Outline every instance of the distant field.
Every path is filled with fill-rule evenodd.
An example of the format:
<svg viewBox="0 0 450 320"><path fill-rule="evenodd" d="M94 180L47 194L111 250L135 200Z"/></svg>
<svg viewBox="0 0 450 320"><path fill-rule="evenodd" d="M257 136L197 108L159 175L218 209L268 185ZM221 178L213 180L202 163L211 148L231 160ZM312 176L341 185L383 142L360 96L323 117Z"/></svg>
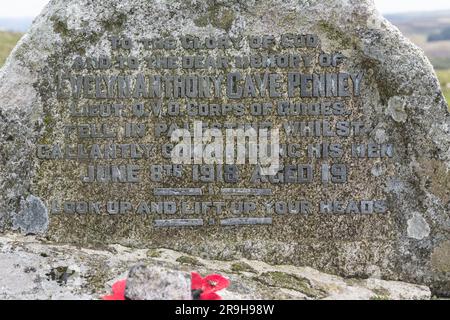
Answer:
<svg viewBox="0 0 450 320"><path fill-rule="evenodd" d="M450 69L448 70L437 70L437 74L439 78L443 91L448 103L449 103L450 106Z"/></svg>
<svg viewBox="0 0 450 320"><path fill-rule="evenodd" d="M431 42L427 41L430 36L438 34L450 27L450 11L443 11L439 12L434 12L391 15L385 17L400 29L400 31L414 43L423 49L436 70L441 84L442 89L447 100L450 105L450 41L435 41Z"/></svg>
<svg viewBox="0 0 450 320"><path fill-rule="evenodd" d="M10 52L14 47L19 39L21 38L22 34L23 33L17 33L0 31L0 65L1 67L4 63Z"/></svg>
<svg viewBox="0 0 450 320"><path fill-rule="evenodd" d="M441 41L427 42L427 34L419 33L409 33L403 32L411 41L423 49L435 68L438 69L450 69L450 41Z"/></svg>
<svg viewBox="0 0 450 320"><path fill-rule="evenodd" d="M400 31L414 43L423 49L437 71L438 70L450 70L450 40L442 41L428 41L429 38L442 32L450 27L450 11L441 11L437 12L417 13L390 15L385 17L400 29Z"/></svg>

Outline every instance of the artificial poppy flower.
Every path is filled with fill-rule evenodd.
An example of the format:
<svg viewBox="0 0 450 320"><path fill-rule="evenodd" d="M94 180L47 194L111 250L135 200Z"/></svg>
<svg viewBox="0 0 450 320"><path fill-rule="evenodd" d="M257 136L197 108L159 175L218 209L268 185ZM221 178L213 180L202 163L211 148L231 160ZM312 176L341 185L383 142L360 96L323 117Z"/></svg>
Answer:
<svg viewBox="0 0 450 320"><path fill-rule="evenodd" d="M221 275L215 274L209 275L203 278L196 272L191 272L191 287L192 295L194 300L220 300L223 298L216 293L216 292L229 286L229 280Z"/></svg>
<svg viewBox="0 0 450 320"><path fill-rule="evenodd" d="M126 300L125 297L126 279L122 280L120 280L116 282L112 285L112 289L113 293L112 295L103 296L102 299L105 300Z"/></svg>

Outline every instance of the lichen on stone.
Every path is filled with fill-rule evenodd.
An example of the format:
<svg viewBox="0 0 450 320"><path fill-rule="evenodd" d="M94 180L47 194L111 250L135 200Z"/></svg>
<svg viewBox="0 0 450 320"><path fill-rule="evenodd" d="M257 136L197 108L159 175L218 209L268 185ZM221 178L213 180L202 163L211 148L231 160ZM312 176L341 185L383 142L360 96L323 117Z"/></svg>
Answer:
<svg viewBox="0 0 450 320"><path fill-rule="evenodd" d="M184 264L196 266L202 266L202 263L197 259L193 257L187 256L181 256L175 260L178 262L182 264Z"/></svg>
<svg viewBox="0 0 450 320"><path fill-rule="evenodd" d="M27 198L21 201L21 209L18 214L13 217L13 229L18 230L25 234L42 234L46 232L49 224L49 220L48 211L45 205L40 198L30 194Z"/></svg>
<svg viewBox="0 0 450 320"><path fill-rule="evenodd" d="M111 14L112 18L107 19L100 22L103 28L107 31L112 33L116 32L120 32L127 20L127 16L126 14L122 12Z"/></svg>
<svg viewBox="0 0 450 320"><path fill-rule="evenodd" d="M235 14L231 9L222 7L217 5L213 5L207 8L207 12L197 17L194 21L195 24L200 27L207 27L209 24L217 28L222 29L228 32L231 28L235 19Z"/></svg>
<svg viewBox="0 0 450 320"><path fill-rule="evenodd" d="M372 288L371 290L375 293L377 297L383 297L387 299L389 299L390 294L389 290L388 290L384 288Z"/></svg>
<svg viewBox="0 0 450 320"><path fill-rule="evenodd" d="M350 48L350 45L353 41L351 37L343 31L339 30L336 26L329 22L325 21L322 20L317 23L318 28L322 33L326 35L327 39L338 43L342 49L346 49Z"/></svg>
<svg viewBox="0 0 450 320"><path fill-rule="evenodd" d="M248 263L241 261L233 263L232 262L231 269L234 272L247 272L256 273L256 270L251 266Z"/></svg>
<svg viewBox="0 0 450 320"><path fill-rule="evenodd" d="M430 232L430 228L427 222L420 213L416 212L415 212L409 220L408 218L407 225L407 231L408 237L418 240L421 240L429 236Z"/></svg>
<svg viewBox="0 0 450 320"><path fill-rule="evenodd" d="M433 250L431 257L431 264L434 269L440 272L444 272L449 273L450 271L450 240L442 243Z"/></svg>
<svg viewBox="0 0 450 320"><path fill-rule="evenodd" d="M75 271L70 269L68 266L59 266L51 269L47 274L49 280L56 281L58 284L63 285L67 283L69 277L70 277L75 274Z"/></svg>
<svg viewBox="0 0 450 320"><path fill-rule="evenodd" d="M253 279L262 283L270 286L290 289L298 291L312 298L322 298L326 296L324 289L314 287L309 279L303 278L299 276L293 274L289 274L284 272L272 271L268 271L270 272L265 272L257 276L253 277Z"/></svg>
<svg viewBox="0 0 450 320"><path fill-rule="evenodd" d="M61 36L65 37L69 36L69 30L66 22L62 20L57 17L51 17L50 20L53 21L53 28L55 32L61 34Z"/></svg>
<svg viewBox="0 0 450 320"><path fill-rule="evenodd" d="M371 300L390 300L389 296L379 295L374 295L374 296L369 299Z"/></svg>
<svg viewBox="0 0 450 320"><path fill-rule="evenodd" d="M146 254L147 256L148 257L153 258L157 258L161 257L161 252L159 250L153 249L149 249L151 250L148 250Z"/></svg>

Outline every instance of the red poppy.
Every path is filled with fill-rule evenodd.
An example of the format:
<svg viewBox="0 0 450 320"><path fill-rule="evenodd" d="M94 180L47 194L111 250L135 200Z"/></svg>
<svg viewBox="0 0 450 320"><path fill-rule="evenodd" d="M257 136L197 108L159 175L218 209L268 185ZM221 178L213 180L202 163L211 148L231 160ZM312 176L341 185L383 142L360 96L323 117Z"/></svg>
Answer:
<svg viewBox="0 0 450 320"><path fill-rule="evenodd" d="M120 280L116 282L112 285L112 289L113 293L112 295L103 296L102 299L105 300L125 300L125 293L126 283L126 279L122 280Z"/></svg>
<svg viewBox="0 0 450 320"><path fill-rule="evenodd" d="M220 300L223 298L215 292L225 288L229 286L229 280L221 275L215 274L209 275L203 278L196 272L191 272L191 287L192 293L194 300Z"/></svg>

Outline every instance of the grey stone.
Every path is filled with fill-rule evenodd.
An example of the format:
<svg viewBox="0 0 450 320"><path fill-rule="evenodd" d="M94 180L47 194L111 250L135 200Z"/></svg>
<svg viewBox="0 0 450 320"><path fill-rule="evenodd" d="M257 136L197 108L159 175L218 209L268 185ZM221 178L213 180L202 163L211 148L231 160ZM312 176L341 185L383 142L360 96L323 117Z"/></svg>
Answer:
<svg viewBox="0 0 450 320"><path fill-rule="evenodd" d="M159 252L158 257L147 258L148 249L139 249L115 245L108 245L101 249L89 249L68 245L49 244L34 236L23 236L19 234L0 235L0 299L5 300L21 299L42 300L99 300L103 296L111 294L111 286L118 280L127 279L126 296L138 299L190 299L190 271L197 271L204 277L209 274L218 273L231 280L229 287L217 292L224 300L309 299L354 299L359 300L382 299L431 299L431 293L429 287L396 281L388 281L374 278L362 279L347 279L324 273L308 267L299 267L284 265L270 265L260 261L242 260L219 261L198 258L202 265L193 267L177 261L184 253L162 248L153 249ZM245 271L240 268L236 269L236 265L245 266ZM436 265L442 264L442 260L436 261Z"/></svg>
<svg viewBox="0 0 450 320"><path fill-rule="evenodd" d="M405 111L407 107L405 104L406 103L404 98L402 97L395 96L391 98L390 98L388 102L388 106L386 110L387 115L390 115L394 121L398 122L405 123L408 117L406 111Z"/></svg>
<svg viewBox="0 0 450 320"><path fill-rule="evenodd" d="M37 197L30 195L26 199L21 201L21 209L17 215L13 216L13 229L15 230L19 229L22 233L27 234L42 234L46 232L48 227L49 222L48 211L45 205L42 200Z"/></svg>
<svg viewBox="0 0 450 320"><path fill-rule="evenodd" d="M408 237L413 238L419 240L421 240L429 236L430 232L430 228L428 224L421 214L416 212L415 212L411 218L407 221L408 226L407 229Z"/></svg>
<svg viewBox="0 0 450 320"><path fill-rule="evenodd" d="M385 169L384 169L382 164L378 163L377 163L372 167L371 171L372 175L376 176L377 177L381 176L383 173Z"/></svg>
<svg viewBox="0 0 450 320"><path fill-rule="evenodd" d="M188 274L168 269L163 267L153 266L138 265L131 268L127 280L125 295L129 300L191 300L191 291L190 278Z"/></svg>
<svg viewBox="0 0 450 320"><path fill-rule="evenodd" d="M376 129L375 130L375 137L374 137L376 142L380 144L385 143L387 142L389 138L387 135L386 130L381 127Z"/></svg>
<svg viewBox="0 0 450 320"><path fill-rule="evenodd" d="M83 247L108 245L112 243L143 248L163 247L210 259L227 260L251 259L276 264L307 265L328 273L349 277L369 276L376 269L379 277L429 285L434 293L450 295L448 265L450 182L450 116L437 79L430 63L423 53L377 12L371 0L331 0L191 1L163 0L155 2L144 0L121 1L53 0L36 19L28 33L23 37L0 72L0 230L7 233L12 227L26 233L43 233L50 243L73 243ZM324 185L316 181L308 185L284 184L251 185L247 179L230 185L226 183L196 183L186 177L163 177L160 183L146 180L142 183L84 183L80 178L89 160L45 160L37 158L37 145L100 144L98 139L65 136L65 124L104 123L108 129L120 126L135 118L75 119L69 113L70 107L103 104L108 101L57 97L57 74L73 72L72 65L76 58L129 55L143 59L153 53L140 44L128 49L112 50L111 36L127 36L135 40L197 35L201 38L229 36L236 40L236 47L228 50L186 50L179 47L169 50L173 56L209 54L216 59L220 54L246 56L263 50L251 49L246 37L252 35L273 35L277 38L286 33L315 34L320 38L320 48L304 50L315 57L321 52L341 52L346 58L339 72L364 73L360 97L349 97L348 118L368 123L368 132L359 138L329 139L313 138L314 142L338 141L346 148L346 155L341 159L348 167L348 183ZM255 202L259 210L247 214L241 218L269 218L271 225L219 227L220 219L211 213L202 214L203 224L167 228L155 226L153 215L137 215L128 207L144 200L157 201L169 196L153 196L154 189L161 188L201 188L202 195L177 195L181 201L221 201L220 189L232 187L238 189L271 188L272 194L239 196L239 200ZM388 211L380 214L321 214L317 207L321 200L339 200L349 203L357 199L386 201ZM347 156L352 143L392 143L396 148L392 159L354 159ZM300 198L311 201L314 205L309 215L292 214L264 216L267 202L296 200ZM100 201L103 205L101 213L54 213L49 209L68 201ZM242 116L230 116L230 122L272 122L279 125L284 120L272 114L263 117L246 114ZM120 159L104 161L112 165L140 162L144 165L168 163L160 153L149 159ZM163 114L143 120L152 129L156 122L182 123L195 117L169 117ZM162 140L150 135L140 139L102 139L117 143L155 143L159 148ZM122 199L122 210L115 214L105 211L106 203ZM86 74L121 74L125 72L115 66L108 70L82 70ZM161 74L161 70L148 70L143 62L137 69L126 70L130 75L138 72ZM314 73L328 70L314 64L311 68L300 68L302 72ZM177 214L159 219L186 218ZM227 99L219 98L213 103L230 103ZM51 211L47 227L45 207ZM269 52L278 54L280 47L273 47ZM243 166L242 174L248 174L251 168ZM303 143L301 139L291 138L288 142ZM111 103L125 103L123 99L112 99ZM184 75L195 71L176 70ZM213 71L218 74L229 72L224 69ZM223 117L209 118L220 123ZM142 99L127 99L130 104ZM224 213L224 219L236 217Z"/></svg>

